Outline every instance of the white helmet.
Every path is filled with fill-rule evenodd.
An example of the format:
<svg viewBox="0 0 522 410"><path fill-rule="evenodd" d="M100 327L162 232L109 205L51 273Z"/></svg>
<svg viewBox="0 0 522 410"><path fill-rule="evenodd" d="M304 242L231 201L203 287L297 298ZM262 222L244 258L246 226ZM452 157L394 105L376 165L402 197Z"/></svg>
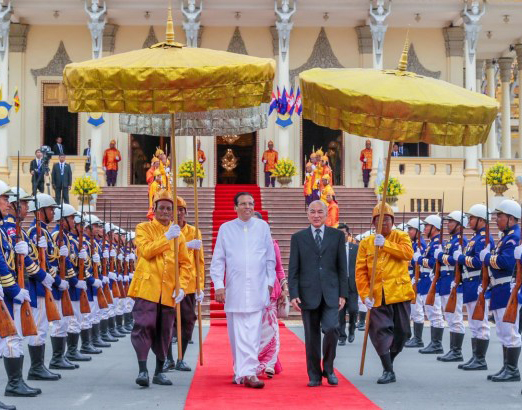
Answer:
<svg viewBox="0 0 522 410"><path fill-rule="evenodd" d="M118 227L112 223L105 223L105 232L108 233L112 231L117 231L118 229Z"/></svg>
<svg viewBox="0 0 522 410"><path fill-rule="evenodd" d="M8 199L9 203L13 203L17 201L17 194L18 192L20 202L21 201L27 201L34 200L34 197L26 193L24 189L15 187L11 187L13 188L10 188L11 193Z"/></svg>
<svg viewBox="0 0 522 410"><path fill-rule="evenodd" d="M69 216L76 215L77 212L74 207L69 204L63 204L63 216L64 218ZM55 209L54 221L58 221L62 219L61 212L62 212L60 208Z"/></svg>
<svg viewBox="0 0 522 410"><path fill-rule="evenodd" d="M407 229L407 224L405 223L401 223L397 225L396 228L397 229L402 231L406 231Z"/></svg>
<svg viewBox="0 0 522 410"><path fill-rule="evenodd" d="M127 240L131 241L132 240L135 238L135 232L133 231L128 231L126 234Z"/></svg>
<svg viewBox="0 0 522 410"><path fill-rule="evenodd" d="M423 222L424 222L425 225L429 225L428 224L433 226L437 229L440 230L441 228L442 219L441 218L439 215L429 215L429 216L425 218Z"/></svg>
<svg viewBox="0 0 522 410"><path fill-rule="evenodd" d="M75 224L79 224L82 223L82 213L78 211L76 211L74 215L74 222ZM85 222L85 219L84 220Z"/></svg>
<svg viewBox="0 0 522 410"><path fill-rule="evenodd" d="M499 213L503 213L514 217L518 219L522 218L521 217L522 210L520 204L519 205L516 201L509 199L505 199L507 200L503 200L495 209L495 212Z"/></svg>
<svg viewBox="0 0 522 410"><path fill-rule="evenodd" d="M29 205L29 212L34 212L34 211L49 207L55 208L59 207L53 197L47 194L41 193L37 193L36 196L36 201L33 200Z"/></svg>
<svg viewBox="0 0 522 410"><path fill-rule="evenodd" d="M461 221L464 228L468 225L468 220L467 216L460 211L453 211L447 215L444 219L448 220L452 220L458 222L460 225Z"/></svg>
<svg viewBox="0 0 522 410"><path fill-rule="evenodd" d="M467 211L468 216L473 216L479 218L481 218L486 221L488 220L488 213L489 215L489 220L491 216L491 213L484 204L476 204L472 206L471 207L468 212Z"/></svg>
<svg viewBox="0 0 522 410"><path fill-rule="evenodd" d="M86 227L92 225L103 225L103 223L96 215L90 214L92 215L87 214L85 215L84 216L84 224Z"/></svg>
<svg viewBox="0 0 522 410"><path fill-rule="evenodd" d="M355 236L355 240L358 242L360 242L362 238L361 239L361 234L359 234Z"/></svg>
<svg viewBox="0 0 522 410"><path fill-rule="evenodd" d="M406 223L407 228L412 228L417 230L420 231L424 229L424 225L423 221L418 218L412 218Z"/></svg>
<svg viewBox="0 0 522 410"><path fill-rule="evenodd" d="M8 196L12 194L11 188L3 181L0 180L0 196L8 195L6 196Z"/></svg>

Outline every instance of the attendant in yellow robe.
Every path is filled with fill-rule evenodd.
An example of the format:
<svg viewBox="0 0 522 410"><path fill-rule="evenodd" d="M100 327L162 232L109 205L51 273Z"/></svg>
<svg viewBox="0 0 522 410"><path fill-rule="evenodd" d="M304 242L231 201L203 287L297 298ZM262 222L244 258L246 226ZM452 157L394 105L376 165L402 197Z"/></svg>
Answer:
<svg viewBox="0 0 522 410"><path fill-rule="evenodd" d="M329 175L325 175L321 180L322 187L320 199L328 206L327 195L331 195L335 200L335 192L333 188L330 184L330 177Z"/></svg>
<svg viewBox="0 0 522 410"><path fill-rule="evenodd" d="M131 341L136 352L139 366L139 373L135 383L143 387L149 387L149 377L147 367L147 357L151 348L156 356L156 367L152 383L160 385L172 385L171 381L162 373L163 367L172 338L172 331L176 312L174 308L177 303L181 303L189 287L191 274L191 265L184 237L181 232L179 225L172 224L173 216L173 201L168 191L161 190L156 193L154 200L154 208L155 216L153 221L140 223L136 228L136 241L138 260L131 285L127 296L134 298L135 304L133 309L134 325L131 336ZM175 270L176 263L179 270L179 292L175 292L176 283ZM176 261L174 252L175 238L177 238L178 256Z"/></svg>
<svg viewBox="0 0 522 410"><path fill-rule="evenodd" d="M369 326L369 333L371 341L381 359L384 373L377 383L384 384L395 382L395 374L393 370L393 362L395 358L402 350L405 343L411 336L410 325L410 302L415 297L408 270L408 265L414 254L411 241L407 233L394 228L394 213L390 205L386 204L381 234L372 234L360 241L356 262L356 281L358 294L367 308L371 310L371 318ZM374 257L376 246L379 250L373 293L370 293L370 287ZM377 227L381 204L377 204L373 211L373 224Z"/></svg>
<svg viewBox="0 0 522 410"><path fill-rule="evenodd" d="M327 226L335 228L338 228L339 224L339 208L337 202L333 200L333 199L332 195L328 194L326 197L328 204L327 218L325 224Z"/></svg>
<svg viewBox="0 0 522 410"><path fill-rule="evenodd" d="M153 157L151 161L151 166L148 171L147 169L146 176L146 181L149 186L150 186L155 179L154 173L159 167L159 160L157 157Z"/></svg>
<svg viewBox="0 0 522 410"><path fill-rule="evenodd" d="M312 202L312 198L313 188L314 177L312 169L312 164L313 163L309 162L306 164L305 171L306 171L304 184L303 191L303 195L304 193L306 208Z"/></svg>
<svg viewBox="0 0 522 410"><path fill-rule="evenodd" d="M149 189L149 210L147 214L147 218L151 221L154 217L153 205L154 203L154 198L156 194L159 190L163 188L162 185L162 177L161 172L157 169L154 173L154 181L150 184Z"/></svg>
<svg viewBox="0 0 522 410"><path fill-rule="evenodd" d="M273 188L275 185L275 179L271 176L274 169L278 161L278 152L273 149L274 145L273 141L268 141L268 149L264 152L262 157L262 161L265 165L264 164L265 182L265 187L269 187L271 185Z"/></svg>

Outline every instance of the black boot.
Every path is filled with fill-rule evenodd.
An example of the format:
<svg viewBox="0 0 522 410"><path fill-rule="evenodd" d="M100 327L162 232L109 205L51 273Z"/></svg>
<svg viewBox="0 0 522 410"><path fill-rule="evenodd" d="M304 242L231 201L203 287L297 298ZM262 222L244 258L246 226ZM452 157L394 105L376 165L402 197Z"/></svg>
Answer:
<svg viewBox="0 0 522 410"><path fill-rule="evenodd" d="M123 317L124 319L124 323L123 327L130 333L132 332L133 328L133 322L132 313L124 313Z"/></svg>
<svg viewBox="0 0 522 410"><path fill-rule="evenodd" d="M5 396L26 397L34 397L41 393L41 389L34 389L26 385L22 377L23 361L23 356L16 358L10 358L4 357L4 364L8 379L5 391Z"/></svg>
<svg viewBox="0 0 522 410"><path fill-rule="evenodd" d="M472 355L470 359L465 363L461 364L458 365L458 369L462 369L465 366L467 366L475 359L476 351L477 338L471 338L472 351Z"/></svg>
<svg viewBox="0 0 522 410"><path fill-rule="evenodd" d="M118 332L124 335L131 334L129 333L131 332L124 328L123 323L123 315L116 315L116 328Z"/></svg>
<svg viewBox="0 0 522 410"><path fill-rule="evenodd" d="M518 367L518 362L521 351L521 347L517 347L513 348L506 348L506 365L503 372L498 375L493 376L490 381L497 382L512 382L521 380L520 373Z"/></svg>
<svg viewBox="0 0 522 410"><path fill-rule="evenodd" d="M156 367L154 375L152 381L152 383L160 385L173 385L172 381L167 378L163 373L164 363L164 361L157 359L156 360Z"/></svg>
<svg viewBox="0 0 522 410"><path fill-rule="evenodd" d="M16 410L16 406L12 405L7 405L0 401L0 409L3 410Z"/></svg>
<svg viewBox="0 0 522 410"><path fill-rule="evenodd" d="M110 317L108 320L108 327L110 335L116 338L123 338L126 336L125 335L119 332L116 327L116 318L114 317Z"/></svg>
<svg viewBox="0 0 522 410"><path fill-rule="evenodd" d="M108 327L109 326L108 319L104 319L100 321L100 336L102 341L107 342L112 342L110 343L118 342L118 338L113 337L109 332Z"/></svg>
<svg viewBox="0 0 522 410"><path fill-rule="evenodd" d="M101 335L100 328L100 324L94 324L92 325L91 334L91 341L94 347L101 348L106 348L111 347L111 344L103 341L100 336Z"/></svg>
<svg viewBox="0 0 522 410"><path fill-rule="evenodd" d="M79 367L79 365L75 365L64 358L66 338L64 337L51 337L51 343L53 352L51 360L49 366L50 369L73 370Z"/></svg>
<svg viewBox="0 0 522 410"><path fill-rule="evenodd" d="M163 372L168 372L176 369L176 362L173 358L173 353L172 344L169 344L169 347L167 353L167 359L164 363L163 368Z"/></svg>
<svg viewBox="0 0 522 410"><path fill-rule="evenodd" d="M367 312L359 312L358 314L358 318L357 329L360 331L364 331L365 329L365 324L366 316Z"/></svg>
<svg viewBox="0 0 522 410"><path fill-rule="evenodd" d="M353 314L349 314L348 336L348 341L349 343L353 343L355 336L356 320L356 316Z"/></svg>
<svg viewBox="0 0 522 410"><path fill-rule="evenodd" d="M149 387L149 377L147 367L147 362L145 361L138 361L139 367L139 372L138 376L135 381L136 383L142 387Z"/></svg>
<svg viewBox="0 0 522 410"><path fill-rule="evenodd" d="M504 346L502 346L503 350L503 365L502 367L497 373L488 375L487 378L487 380L492 380L493 376L497 376L504 372L505 369L507 364L507 348Z"/></svg>
<svg viewBox="0 0 522 410"><path fill-rule="evenodd" d="M437 360L444 362L458 362L463 361L462 350L462 345L464 338L464 334L460 333L450 332L450 349L445 355L437 357Z"/></svg>
<svg viewBox="0 0 522 410"><path fill-rule="evenodd" d="M28 380L49 380L53 381L58 380L62 377L60 375L49 371L45 366L44 361L45 345L38 346L34 346L28 345L29 354L31 359L31 366L28 373Z"/></svg>
<svg viewBox="0 0 522 410"><path fill-rule="evenodd" d="M91 340L91 334L90 329L85 329L81 330L81 341L82 343L80 349L80 353L85 354L98 354L102 353L102 350L93 346Z"/></svg>
<svg viewBox="0 0 522 410"><path fill-rule="evenodd" d="M469 365L465 365L461 368L464 370L487 370L487 364L485 358L486 353L489 345L489 340L476 339L476 346L475 355L472 361Z"/></svg>
<svg viewBox="0 0 522 410"><path fill-rule="evenodd" d="M67 338L67 351L65 357L70 361L90 361L92 357L85 355L81 354L78 350L79 334L75 333L68 333Z"/></svg>
<svg viewBox="0 0 522 410"><path fill-rule="evenodd" d="M442 345L442 339L444 328L436 328L432 326L431 329L431 340L429 345L424 348L419 350L419 353L424 354L440 354L444 353Z"/></svg>
<svg viewBox="0 0 522 410"><path fill-rule="evenodd" d="M424 344L422 338L424 323L415 323L414 321L413 332L413 337L410 339L405 343L405 347L412 348L424 347Z"/></svg>
<svg viewBox="0 0 522 410"><path fill-rule="evenodd" d="M380 384L387 384L395 382L396 380L395 374L393 370L393 366L391 357L390 353L386 353L386 354L380 356L381 361L383 368L383 372L382 376L378 379L377 383Z"/></svg>

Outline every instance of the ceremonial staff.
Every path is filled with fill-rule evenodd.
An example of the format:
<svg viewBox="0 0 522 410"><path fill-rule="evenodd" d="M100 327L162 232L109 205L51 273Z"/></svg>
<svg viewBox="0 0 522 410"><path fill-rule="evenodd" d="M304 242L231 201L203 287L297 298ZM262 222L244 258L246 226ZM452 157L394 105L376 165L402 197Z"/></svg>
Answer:
<svg viewBox="0 0 522 410"><path fill-rule="evenodd" d="M114 238L114 234L112 222L112 201L109 208L109 236L110 234L109 243L109 272L115 272L115 265L114 267L115 260L110 254L112 250L112 243ZM115 299L121 297L117 280L113 280L112 285L112 293Z"/></svg>
<svg viewBox="0 0 522 410"><path fill-rule="evenodd" d="M420 278L420 268L421 270L420 264L416 261L415 260L414 270L415 268L414 279L413 289L414 291L414 297L412 301L411 300L411 304L416 304L417 292L417 285ZM417 238L417 249L420 253L422 247L421 242L421 216L420 203L418 203L418 215Z"/></svg>
<svg viewBox="0 0 522 410"><path fill-rule="evenodd" d="M23 336L32 336L37 335L37 329L33 318L30 304L28 300L23 300L21 307L21 327ZM16 239L17 243L22 241L20 210L20 157L18 151L17 178L16 205ZM16 261L15 265L17 276L18 284L21 289L25 289L24 274L24 254L16 254Z"/></svg>
<svg viewBox="0 0 522 410"><path fill-rule="evenodd" d="M122 215L121 210L120 208L119 215L118 238L117 254L119 259L119 257L121 253L121 241L122 243L121 237L121 233ZM120 262L118 258L116 261L117 276L124 273L123 272L124 256ZM122 298L126 298L126 294L122 281L119 280L117 281L121 299Z"/></svg>
<svg viewBox="0 0 522 410"><path fill-rule="evenodd" d="M103 252L105 251L106 241L106 235L107 235L105 227L106 213L106 202L104 202L103 219L103 226L102 249L102 275L104 278L107 277L107 273L108 261L103 256ZM103 286L103 290L106 300L108 304L113 304L113 301L108 281Z"/></svg>
<svg viewBox="0 0 522 410"><path fill-rule="evenodd" d="M516 321L518 310L518 293L522 285L522 263L519 258L516 262L516 268L515 285L511 292L511 293L503 318L503 322L511 323L515 323ZM522 227L522 218L520 218L521 229ZM522 245L522 236L519 244Z"/></svg>
<svg viewBox="0 0 522 410"><path fill-rule="evenodd" d="M86 291L84 289L80 289L80 312L84 314L88 314L92 312L91 311ZM79 239L78 246L78 250L80 253L83 249L83 241L84 237L83 234L84 204L84 195L82 192L82 201L80 222L80 226L78 230ZM85 261L83 258L78 258L78 279L84 281Z"/></svg>
<svg viewBox="0 0 522 410"><path fill-rule="evenodd" d="M455 279L454 277L455 286L451 290L446 306L445 311L447 313L454 313L456 308L457 296L457 288L460 284L462 279L462 270L461 266L456 259L455 264ZM461 206L461 215L459 239L459 249L462 253L463 244L464 228L464 186L462 187Z"/></svg>
<svg viewBox="0 0 522 410"><path fill-rule="evenodd" d="M90 205L90 201L89 199L88 206L89 220L89 224L91 232L90 238L90 242L91 260L92 260L95 253L94 240L94 229L92 223L92 219ZM98 305L100 309L104 309L108 308L108 304L103 291L102 287L97 287L97 297ZM99 279L99 275L98 270L99 268L98 263L93 262L93 276L95 279Z"/></svg>
<svg viewBox="0 0 522 410"><path fill-rule="evenodd" d="M430 286L426 299L425 304L429 306L433 306L435 302L436 290L436 285L440 277L441 264L437 258L435 265L434 277ZM443 246L444 224L444 194L443 192L441 215L440 240L440 246L442 251Z"/></svg>
<svg viewBox="0 0 522 410"><path fill-rule="evenodd" d="M62 291L61 303L62 309L62 316L74 316L74 313L68 289ZM63 194L61 197L60 209L59 230L58 238L59 240L58 246L60 247L65 245L64 238L63 225L64 221L63 214ZM63 281L67 280L65 276L66 267L66 263L65 256L59 256L59 265L60 279Z"/></svg>
<svg viewBox="0 0 522 410"><path fill-rule="evenodd" d="M484 320L485 310L486 304L485 297L485 293L489 285L489 270L485 263L486 262L482 262L482 284L481 282L482 291L478 295L476 305L471 319L480 321ZM485 249L490 245L490 237L489 210L488 203L489 205L488 185L486 181L486 226Z"/></svg>

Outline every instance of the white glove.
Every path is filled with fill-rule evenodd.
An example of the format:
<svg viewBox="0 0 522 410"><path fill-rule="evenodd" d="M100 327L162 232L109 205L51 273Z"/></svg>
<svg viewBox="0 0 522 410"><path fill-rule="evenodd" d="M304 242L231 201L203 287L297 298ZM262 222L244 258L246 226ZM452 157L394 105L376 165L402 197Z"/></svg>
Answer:
<svg viewBox="0 0 522 410"><path fill-rule="evenodd" d="M366 297L364 301L364 303L367 308L367 309L371 309L372 308L374 304L374 300L372 298Z"/></svg>
<svg viewBox="0 0 522 410"><path fill-rule="evenodd" d="M0 301L3 301L4 299L3 300L4 296L3 289L0 285Z"/></svg>
<svg viewBox="0 0 522 410"><path fill-rule="evenodd" d="M46 275L41 284L50 290L55 280L54 279L49 273L46 273Z"/></svg>
<svg viewBox="0 0 522 410"><path fill-rule="evenodd" d="M87 290L87 285L85 281L83 280L78 280L77 284L74 286L78 289Z"/></svg>
<svg viewBox="0 0 522 410"><path fill-rule="evenodd" d="M180 236L181 230L178 224L172 224L169 228L167 232L165 232L165 237L168 239L166 240L171 240Z"/></svg>
<svg viewBox="0 0 522 410"><path fill-rule="evenodd" d="M516 282L512 280L510 283L510 292L512 292L516 285Z"/></svg>
<svg viewBox="0 0 522 410"><path fill-rule="evenodd" d="M137 256L133 253L132 252L129 256L129 260L135 261L136 257Z"/></svg>
<svg viewBox="0 0 522 410"><path fill-rule="evenodd" d="M363 161L365 164L367 162L367 158L364 158Z"/></svg>
<svg viewBox="0 0 522 410"><path fill-rule="evenodd" d="M262 160L262 162L266 164L267 162L267 160Z"/></svg>
<svg viewBox="0 0 522 410"><path fill-rule="evenodd" d="M456 287L456 282L454 281L452 281L450 285L450 289L452 289Z"/></svg>
<svg viewBox="0 0 522 410"><path fill-rule="evenodd" d="M440 247L438 248L434 251L434 255L435 259L438 259L439 255L443 252L441 248Z"/></svg>
<svg viewBox="0 0 522 410"><path fill-rule="evenodd" d="M186 243L187 248L190 249L199 250L201 249L202 241L197 239L195 239Z"/></svg>
<svg viewBox="0 0 522 410"><path fill-rule="evenodd" d="M101 287L102 285L102 281L98 279L95 279L93 284L92 286L97 289Z"/></svg>
<svg viewBox="0 0 522 410"><path fill-rule="evenodd" d="M116 273L113 272L109 272L108 277L109 279L113 280L117 280L117 276Z"/></svg>
<svg viewBox="0 0 522 410"><path fill-rule="evenodd" d="M109 283L109 278L106 276L105 275L102 279L102 282L104 285Z"/></svg>
<svg viewBox="0 0 522 410"><path fill-rule="evenodd" d="M129 276L123 276L123 282L125 283L129 282Z"/></svg>
<svg viewBox="0 0 522 410"><path fill-rule="evenodd" d="M128 263L130 259L130 255L126 255L125 258L125 262L127 262Z"/></svg>
<svg viewBox="0 0 522 410"><path fill-rule="evenodd" d="M514 258L517 260L521 259L522 255L522 245L520 245L516 247L514 251Z"/></svg>
<svg viewBox="0 0 522 410"><path fill-rule="evenodd" d="M119 282L123 282L123 277L120 273L118 276L117 274L117 279Z"/></svg>
<svg viewBox="0 0 522 410"><path fill-rule="evenodd" d="M102 167L103 171L106 172L106 167Z"/></svg>
<svg viewBox="0 0 522 410"><path fill-rule="evenodd" d="M101 262L101 261L100 257L98 253L95 253L92 258L92 261L97 264Z"/></svg>
<svg viewBox="0 0 522 410"><path fill-rule="evenodd" d="M375 236L374 243L375 246L380 247L384 246L385 240L384 236L380 234L376 234Z"/></svg>
<svg viewBox="0 0 522 410"><path fill-rule="evenodd" d="M29 248L27 242L23 241L18 241L20 242L17 242L14 248L16 253L18 254L22 254L23 256L27 256L29 252Z"/></svg>
<svg viewBox="0 0 522 410"><path fill-rule="evenodd" d="M109 253L108 250L104 250L102 254L102 257L106 259L110 258L109 257Z"/></svg>
<svg viewBox="0 0 522 410"><path fill-rule="evenodd" d="M412 285L415 285L416 281L415 283L415 278L414 276L411 280Z"/></svg>
<svg viewBox="0 0 522 410"><path fill-rule="evenodd" d="M433 271L429 274L429 277L432 282L433 281L435 277L435 275Z"/></svg>
<svg viewBox="0 0 522 410"><path fill-rule="evenodd" d="M195 298L197 303L201 303L203 301L205 294L204 296L204 291L200 290L198 291L196 291L196 293Z"/></svg>
<svg viewBox="0 0 522 410"><path fill-rule="evenodd" d="M179 293L176 297L176 291L174 291L172 296L175 300L176 305L177 304L180 303L183 299L185 295L184 290L180 288L179 291Z"/></svg>
<svg viewBox="0 0 522 410"><path fill-rule="evenodd" d="M87 252L85 249L82 249L78 254L78 258L83 260L87 260L88 257Z"/></svg>
<svg viewBox="0 0 522 410"><path fill-rule="evenodd" d="M481 251L479 255L479 257L481 262L484 262L486 255L490 253L490 244L488 244L488 246Z"/></svg>
<svg viewBox="0 0 522 410"><path fill-rule="evenodd" d="M459 258L462 254L462 249L459 245L459 248L453 252L453 259L456 261L458 261Z"/></svg>
<svg viewBox="0 0 522 410"><path fill-rule="evenodd" d="M69 256L69 251L66 245L62 245L59 250L59 255L65 257Z"/></svg>
<svg viewBox="0 0 522 410"><path fill-rule="evenodd" d="M31 301L29 291L23 288L22 288L18 294L13 298L21 303L22 303L25 301Z"/></svg>
<svg viewBox="0 0 522 410"><path fill-rule="evenodd" d="M117 255L115 250L113 248L110 252L110 257L116 257L116 255Z"/></svg>
<svg viewBox="0 0 522 410"><path fill-rule="evenodd" d="M46 238L43 235L39 237L38 243L38 247L41 248L45 248L45 250L48 246Z"/></svg>
<svg viewBox="0 0 522 410"><path fill-rule="evenodd" d="M122 253L119 253L117 257L117 259L121 262L123 261L124 257Z"/></svg>
<svg viewBox="0 0 522 410"><path fill-rule="evenodd" d="M480 284L477 290L477 295L479 295L483 292L483 288L481 284Z"/></svg>
<svg viewBox="0 0 522 410"><path fill-rule="evenodd" d="M133 273L129 273L129 277L132 282L133 277Z"/></svg>
<svg viewBox="0 0 522 410"><path fill-rule="evenodd" d="M422 256L419 250L416 250L414 254L414 257L413 258L415 262L418 262L418 259Z"/></svg>
<svg viewBox="0 0 522 410"><path fill-rule="evenodd" d="M59 290L64 291L68 289L69 289L69 285L68 281L64 280L63 279L60 283L59 287L58 285Z"/></svg>
<svg viewBox="0 0 522 410"><path fill-rule="evenodd" d="M165 169L166 173L170 173L170 167L166 167Z"/></svg>

